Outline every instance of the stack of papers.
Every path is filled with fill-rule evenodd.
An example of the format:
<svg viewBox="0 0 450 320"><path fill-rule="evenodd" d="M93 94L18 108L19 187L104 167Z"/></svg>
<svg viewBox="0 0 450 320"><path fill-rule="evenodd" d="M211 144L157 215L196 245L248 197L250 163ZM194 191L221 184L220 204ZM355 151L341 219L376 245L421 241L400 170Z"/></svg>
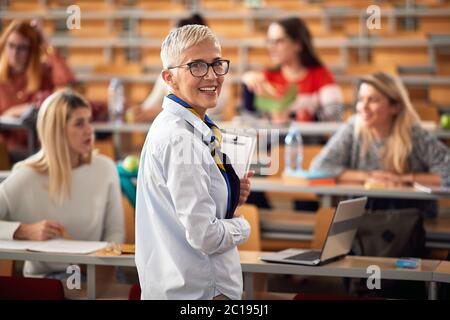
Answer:
<svg viewBox="0 0 450 320"><path fill-rule="evenodd" d="M444 196L449 196L450 198L450 187L433 186L420 184L415 182L413 186L416 190L424 192L431 194L434 194Z"/></svg>
<svg viewBox="0 0 450 320"><path fill-rule="evenodd" d="M107 242L91 241L82 241L59 239L51 239L53 240L41 241L32 241L10 240L0 240L0 249L7 250L25 250L39 252L55 253L78 254L86 254L100 250L107 246Z"/></svg>

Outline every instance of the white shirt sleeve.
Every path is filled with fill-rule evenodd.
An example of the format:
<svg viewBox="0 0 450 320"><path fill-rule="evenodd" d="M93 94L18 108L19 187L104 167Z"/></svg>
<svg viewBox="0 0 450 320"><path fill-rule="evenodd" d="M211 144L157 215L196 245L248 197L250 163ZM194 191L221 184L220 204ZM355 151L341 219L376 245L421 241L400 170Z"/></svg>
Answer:
<svg viewBox="0 0 450 320"><path fill-rule="evenodd" d="M198 139L185 137L175 137L172 143L167 146L164 157L165 168L167 168L167 185L179 219L186 231L186 239L192 247L206 254L222 253L234 247L247 240L250 230L248 222L243 218L222 219L216 218L216 204L209 192L211 184L209 173L211 166L215 164L207 150ZM183 158L191 161L183 161L178 155L186 155L186 151L191 155Z"/></svg>
<svg viewBox="0 0 450 320"><path fill-rule="evenodd" d="M9 214L10 208L9 210L9 205L7 197L4 188L4 186L0 186L0 240L12 240L15 232L20 225L20 222L18 222L4 221L4 220Z"/></svg>
<svg viewBox="0 0 450 320"><path fill-rule="evenodd" d="M103 235L102 240L112 242L119 243L123 243L125 237L124 224L124 215L122 203L122 197L120 188L119 183L119 179L117 171L113 165L110 173L111 177L111 181L109 187L107 200Z"/></svg>

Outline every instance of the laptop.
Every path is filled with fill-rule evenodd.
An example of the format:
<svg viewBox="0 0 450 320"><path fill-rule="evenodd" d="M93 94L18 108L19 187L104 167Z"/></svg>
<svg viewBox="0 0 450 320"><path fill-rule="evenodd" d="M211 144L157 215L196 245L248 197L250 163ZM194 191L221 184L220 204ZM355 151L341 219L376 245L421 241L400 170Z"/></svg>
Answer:
<svg viewBox="0 0 450 320"><path fill-rule="evenodd" d="M363 197L354 199L342 201L338 204L337 208L334 213L322 250L314 250L288 249L274 253L268 254L260 257L262 261L307 265L313 266L317 265L346 256L350 252L353 241L365 210L367 197Z"/></svg>

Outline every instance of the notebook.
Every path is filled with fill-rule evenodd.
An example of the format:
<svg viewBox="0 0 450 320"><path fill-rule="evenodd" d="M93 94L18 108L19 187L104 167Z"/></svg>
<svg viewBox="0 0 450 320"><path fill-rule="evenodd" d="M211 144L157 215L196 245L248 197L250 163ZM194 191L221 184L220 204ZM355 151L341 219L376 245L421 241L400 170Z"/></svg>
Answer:
<svg viewBox="0 0 450 320"><path fill-rule="evenodd" d="M0 249L13 250L25 250L39 252L55 253L78 254L86 254L100 250L107 246L107 242L91 241L66 240L64 239L52 239L45 241L33 241L11 240L0 240Z"/></svg>

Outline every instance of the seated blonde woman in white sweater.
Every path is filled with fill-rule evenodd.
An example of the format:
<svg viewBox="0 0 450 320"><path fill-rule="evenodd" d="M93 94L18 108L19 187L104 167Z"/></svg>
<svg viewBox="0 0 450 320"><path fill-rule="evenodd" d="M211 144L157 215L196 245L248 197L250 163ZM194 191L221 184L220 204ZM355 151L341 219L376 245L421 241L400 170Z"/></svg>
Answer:
<svg viewBox="0 0 450 320"><path fill-rule="evenodd" d="M107 241L121 243L124 239L124 223L118 175L114 163L106 157L93 154L93 129L91 124L92 114L89 104L79 95L69 90L59 90L47 98L38 113L37 128L42 147L38 153L16 165L12 173L0 186L0 239L46 240L59 237L66 233L74 240ZM33 262L26 261L24 268L24 275L46 275L57 272L65 272L67 265L62 264Z"/></svg>

